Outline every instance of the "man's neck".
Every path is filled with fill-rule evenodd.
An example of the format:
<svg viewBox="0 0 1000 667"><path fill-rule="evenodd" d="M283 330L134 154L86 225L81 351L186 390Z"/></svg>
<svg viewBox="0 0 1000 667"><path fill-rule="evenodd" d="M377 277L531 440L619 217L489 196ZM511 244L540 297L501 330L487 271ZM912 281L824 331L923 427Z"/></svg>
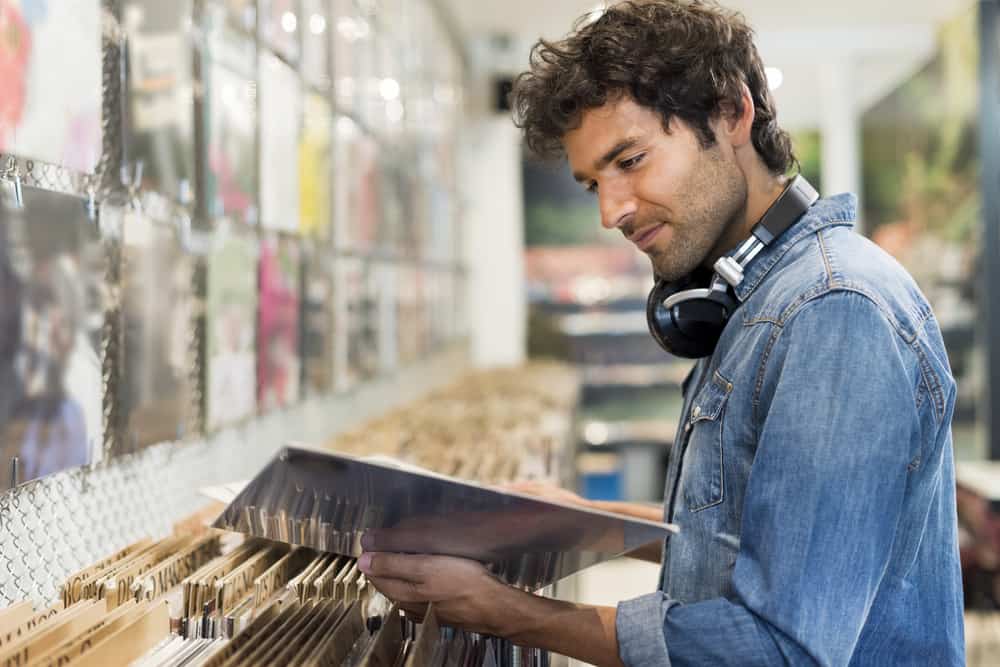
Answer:
<svg viewBox="0 0 1000 667"><path fill-rule="evenodd" d="M776 176L765 170L762 174L756 170L748 174L746 204L727 228L706 261L706 266L712 266L719 257L728 253L750 236L752 230L770 207L780 196L787 184L787 179L783 176Z"/></svg>

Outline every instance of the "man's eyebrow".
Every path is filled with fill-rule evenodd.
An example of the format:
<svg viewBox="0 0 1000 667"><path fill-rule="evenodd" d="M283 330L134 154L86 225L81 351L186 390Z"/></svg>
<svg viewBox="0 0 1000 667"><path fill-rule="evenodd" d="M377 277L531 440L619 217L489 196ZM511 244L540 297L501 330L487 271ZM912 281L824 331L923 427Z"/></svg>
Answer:
<svg viewBox="0 0 1000 667"><path fill-rule="evenodd" d="M611 162L623 152L635 146L639 141L639 137L630 137L621 141L616 144L600 158L596 161L593 168L595 172L601 171ZM574 172L573 177L578 182L582 182L586 180L585 176L578 172Z"/></svg>

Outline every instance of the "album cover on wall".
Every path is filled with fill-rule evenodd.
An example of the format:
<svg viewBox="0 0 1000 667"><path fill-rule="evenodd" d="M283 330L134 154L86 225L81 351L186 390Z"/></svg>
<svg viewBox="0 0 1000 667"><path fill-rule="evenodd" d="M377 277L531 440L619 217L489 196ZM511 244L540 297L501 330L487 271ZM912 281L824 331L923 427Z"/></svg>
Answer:
<svg viewBox="0 0 1000 667"><path fill-rule="evenodd" d="M296 0L260 0L259 4L260 12L261 34L264 43L290 61L297 61L299 56L299 34L301 21Z"/></svg>
<svg viewBox="0 0 1000 667"><path fill-rule="evenodd" d="M302 0L302 34L303 48L301 69L304 80L309 84L323 91L328 91L331 82L329 52L330 39L329 34L329 23L326 0Z"/></svg>
<svg viewBox="0 0 1000 667"><path fill-rule="evenodd" d="M207 355L205 385L206 417L207 429L214 429L240 421L254 414L256 403L256 374L255 329L258 301L257 281L258 247L256 240L223 226L216 230L212 250L208 259L206 318Z"/></svg>
<svg viewBox="0 0 1000 667"><path fill-rule="evenodd" d="M175 225L153 220L138 211L130 210L125 212L123 228L122 297L123 347L122 364L117 395L123 428L119 454L158 443L183 438L186 434L189 401L190 343L193 320L192 305L192 268L190 259L179 243Z"/></svg>
<svg viewBox="0 0 1000 667"><path fill-rule="evenodd" d="M377 374L379 366L378 335L378 315L377 294L372 288L369 272L369 262L354 257L339 259L337 289L339 298L343 299L344 324L343 335L344 363L336 368L340 373L337 383L338 389L347 389L366 379L372 378Z"/></svg>
<svg viewBox="0 0 1000 667"><path fill-rule="evenodd" d="M258 406L262 412L292 405L298 401L301 376L300 330L301 276L302 272L301 251L297 240L286 238L271 238L262 241L259 266L259 307L257 347Z"/></svg>
<svg viewBox="0 0 1000 667"><path fill-rule="evenodd" d="M128 136L126 142L127 159L141 175L141 187L178 200L193 199L194 159L194 140L193 47L189 35L192 12L192 0L165 2L154 0L126 0L122 10L122 22L128 38Z"/></svg>
<svg viewBox="0 0 1000 667"><path fill-rule="evenodd" d="M0 489L9 488L11 459L18 457L19 483L88 463L103 450L103 391L102 352L108 292L106 254L94 222L86 214L85 201L77 197L23 187L23 209L14 208L9 201L0 204L0 387L0 471Z"/></svg>
<svg viewBox="0 0 1000 667"><path fill-rule="evenodd" d="M310 395L324 394L332 390L335 361L335 346L334 339L335 329L334 274L330 256L325 251L314 248L312 253L304 257L302 300L302 341L303 383L304 391Z"/></svg>
<svg viewBox="0 0 1000 667"><path fill-rule="evenodd" d="M256 59L253 39L232 29L223 16L209 14L208 51L202 69L205 94L202 101L206 136L205 175L205 218L214 220L225 218L237 224L253 224L257 222L257 164Z"/></svg>
<svg viewBox="0 0 1000 667"><path fill-rule="evenodd" d="M271 229L293 232L299 228L299 148L302 111L302 94L300 82L294 70L269 53L261 53L259 68L260 79L261 147L260 177L261 191L261 218L263 226Z"/></svg>
<svg viewBox="0 0 1000 667"><path fill-rule="evenodd" d="M323 239L329 238L330 234L332 201L331 194L331 135L332 121L330 105L322 96L310 94L305 97L303 132L299 156L299 180L301 197L300 208L300 232L305 236Z"/></svg>
<svg viewBox="0 0 1000 667"><path fill-rule="evenodd" d="M0 81L0 152L59 165L83 172L93 172L102 152L102 75L101 10L99 0L80 0L70 3L55 3L26 0L1 0L0 5L0 61L4 64Z"/></svg>

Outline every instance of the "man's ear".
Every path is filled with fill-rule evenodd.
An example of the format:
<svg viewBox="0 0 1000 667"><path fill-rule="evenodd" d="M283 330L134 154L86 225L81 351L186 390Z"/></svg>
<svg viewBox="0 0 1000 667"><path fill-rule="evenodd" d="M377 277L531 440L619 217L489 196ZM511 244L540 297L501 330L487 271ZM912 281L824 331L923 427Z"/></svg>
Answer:
<svg viewBox="0 0 1000 667"><path fill-rule="evenodd" d="M730 100L725 100L720 103L716 126L716 133L719 138L725 137L730 145L737 149L751 142L751 132L755 115L755 109L752 95L747 85L741 82L740 86L741 94L739 108Z"/></svg>

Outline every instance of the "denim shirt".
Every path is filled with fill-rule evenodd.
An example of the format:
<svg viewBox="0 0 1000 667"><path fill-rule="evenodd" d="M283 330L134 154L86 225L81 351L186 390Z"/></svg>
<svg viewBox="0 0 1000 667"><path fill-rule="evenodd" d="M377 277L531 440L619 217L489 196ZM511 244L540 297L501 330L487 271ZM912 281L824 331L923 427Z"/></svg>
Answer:
<svg viewBox="0 0 1000 667"><path fill-rule="evenodd" d="M667 475L664 518L680 527L664 546L660 591L620 603L616 622L620 656L626 665L964 665L963 606L958 547L951 421L956 391L936 319L914 281L896 261L851 228L857 203L851 195L822 199L750 264L736 293L741 305L726 327L713 356L699 361L684 385L684 409Z"/></svg>

